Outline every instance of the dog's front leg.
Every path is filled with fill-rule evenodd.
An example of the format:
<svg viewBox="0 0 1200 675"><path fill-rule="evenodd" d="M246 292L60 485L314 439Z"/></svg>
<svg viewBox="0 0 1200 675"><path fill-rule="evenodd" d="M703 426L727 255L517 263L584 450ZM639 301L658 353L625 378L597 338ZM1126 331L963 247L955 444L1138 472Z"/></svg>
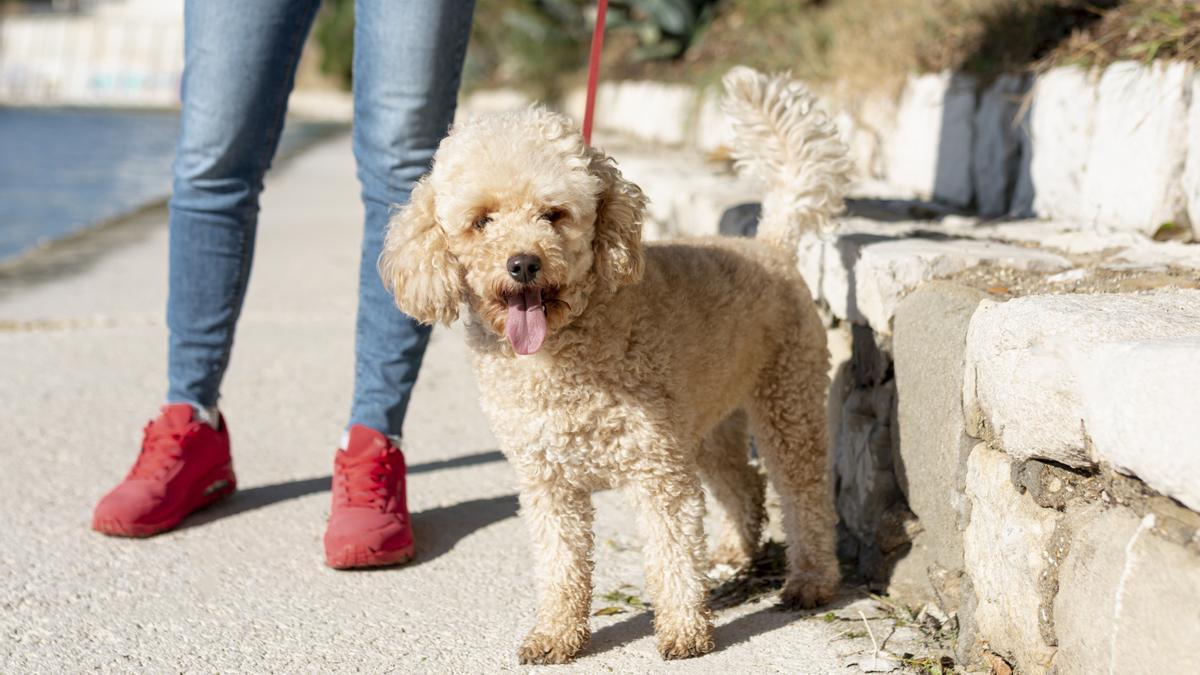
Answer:
<svg viewBox="0 0 1200 675"><path fill-rule="evenodd" d="M707 653L713 649L711 613L706 604L707 584L703 571L706 555L703 527L704 502L699 479L694 475L668 475L653 473L642 478L633 485L641 528L643 532L647 588L654 604L654 622L659 652L666 659L688 658Z"/></svg>
<svg viewBox="0 0 1200 675"><path fill-rule="evenodd" d="M518 650L519 662L530 664L566 663L585 646L591 636L588 623L592 594L591 584L593 536L593 507L589 492L556 482L527 484L520 492L522 517L531 535L536 566L538 590L537 622Z"/></svg>

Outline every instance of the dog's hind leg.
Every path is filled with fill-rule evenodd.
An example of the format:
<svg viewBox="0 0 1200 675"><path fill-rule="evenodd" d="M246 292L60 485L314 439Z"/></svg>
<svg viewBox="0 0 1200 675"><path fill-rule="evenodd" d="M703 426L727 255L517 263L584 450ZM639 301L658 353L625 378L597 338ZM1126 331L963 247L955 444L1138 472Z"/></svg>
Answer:
<svg viewBox="0 0 1200 675"><path fill-rule="evenodd" d="M745 412L738 410L718 425L701 444L698 454L698 465L702 479L723 511L722 523L711 558L712 564L726 564L738 569L746 567L758 551L765 517L765 482L761 474L749 462L749 446L748 421Z"/></svg>
<svg viewBox="0 0 1200 675"><path fill-rule="evenodd" d="M787 540L788 577L782 592L782 600L785 605L809 608L824 604L832 599L839 586L840 576L835 546L836 515L833 503L827 442L826 409L828 356L818 324L817 329L797 332L782 344L774 362L765 367L749 407L752 430L769 478L780 496L783 526Z"/></svg>

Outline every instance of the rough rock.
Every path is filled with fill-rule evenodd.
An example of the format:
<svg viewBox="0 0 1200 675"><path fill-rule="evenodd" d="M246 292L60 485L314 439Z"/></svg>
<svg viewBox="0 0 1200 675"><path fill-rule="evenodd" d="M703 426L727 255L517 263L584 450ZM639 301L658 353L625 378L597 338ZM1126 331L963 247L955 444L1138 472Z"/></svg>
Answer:
<svg viewBox="0 0 1200 675"><path fill-rule="evenodd" d="M1059 647L1052 666L1061 673L1200 673L1200 611L1200 557L1157 536L1153 516L1140 519L1126 509L1116 508L1096 514L1092 511L1069 517L1075 535L1058 575L1058 592L1052 605Z"/></svg>
<svg viewBox="0 0 1200 675"><path fill-rule="evenodd" d="M912 191L923 198L932 198L955 206L966 207L972 203L971 157L976 96L974 80L947 72L936 74L910 76L904 88L896 118L896 126L888 145L887 158L887 178L901 188Z"/></svg>
<svg viewBox="0 0 1200 675"><path fill-rule="evenodd" d="M841 350L850 347L849 359L841 363L831 379L830 417L836 500L840 518L843 558L856 560L859 573L872 581L885 579L902 546L912 538L915 519L905 506L896 482L894 466L895 446L892 424L895 417L895 390L890 356L880 345L876 334L867 327L852 324L849 331L840 330L843 339L849 333L849 345L841 342Z"/></svg>
<svg viewBox="0 0 1200 675"><path fill-rule="evenodd" d="M967 464L966 494L971 503L971 519L963 535L964 562L971 579L976 603L972 619L976 638L1031 673L1045 670L1054 654L1054 648L1043 639L1040 616L1042 609L1041 577L1054 565L1049 553L1061 513L1037 506L1030 496L1019 493L1011 483L1012 461L1007 455L980 444L971 451Z"/></svg>
<svg viewBox="0 0 1200 675"><path fill-rule="evenodd" d="M1111 262L1138 267L1166 267L1171 266L1196 270L1200 270L1200 246L1193 244L1183 244L1179 242L1155 242L1141 238L1111 257Z"/></svg>
<svg viewBox="0 0 1200 675"><path fill-rule="evenodd" d="M1083 220L1101 229L1134 230L1151 236L1162 224L1186 222L1187 212L1182 180L1186 151L1188 105L1192 76L1192 65L1181 62L1143 64L1123 62L1108 66L1099 82L1093 138L1088 155L1086 176L1083 185Z"/></svg>
<svg viewBox="0 0 1200 675"><path fill-rule="evenodd" d="M919 222L878 224L856 219L847 219L836 234L828 238L810 234L802 239L799 252L800 269L813 293L827 304L831 312L839 318L866 325L884 335L891 334L891 322L896 306L905 295L924 282L949 276L980 265L986 265L1041 272L1055 272L1072 267L1070 260L1050 252L975 238L966 231L934 228Z"/></svg>
<svg viewBox="0 0 1200 675"><path fill-rule="evenodd" d="M913 542L914 555L927 548L931 561L940 572L959 573L963 567L961 527L969 515L964 493L967 456L973 444L966 434L963 422L961 389L967 330L971 318L984 293L950 283L933 281L913 292L897 306L892 346L897 390L899 439L896 476L911 509L920 520L923 531ZM927 569L918 569L917 587L925 586L925 601L935 599ZM893 584L904 581L893 576Z"/></svg>
<svg viewBox="0 0 1200 675"><path fill-rule="evenodd" d="M895 482L891 445L890 420L895 388L889 383L881 386L852 388L844 402L840 416L840 426L834 445L834 460L837 485L837 504L842 523L856 539L862 542L873 542L883 513L897 500L899 492Z"/></svg>
<svg viewBox="0 0 1200 675"><path fill-rule="evenodd" d="M853 269L854 283L854 304L848 313L850 320L862 320L880 333L891 334L890 322L899 301L911 290L926 280L947 277L964 270L982 265L990 265L1025 270L1051 272L1069 268L1071 263L1060 256L1047 252L989 241L912 238L903 240L880 242L863 247Z"/></svg>
<svg viewBox="0 0 1200 675"><path fill-rule="evenodd" d="M1085 70L1073 67L1053 69L1037 78L1030 115L1030 130L1033 147L1030 170L1034 191L1034 210L1038 215L1051 218L1078 219L1081 214L1083 187L1094 121L1097 89L1094 77Z"/></svg>
<svg viewBox="0 0 1200 675"><path fill-rule="evenodd" d="M1200 336L1200 291L1180 290L1142 295L1054 295L1028 296L1000 304L989 300L980 305L968 329L966 367L963 389L964 410L968 421L968 432L977 437L993 437L1007 452L1018 458L1039 457L1078 467L1090 466L1110 452L1096 448L1096 455L1089 453L1089 431L1102 422L1087 417L1076 364L1097 363L1091 353L1103 345L1152 342ZM1136 409L1151 400L1127 393L1121 415L1144 420L1164 418L1161 413ZM1192 415L1181 413L1172 424L1177 426ZM1098 374L1117 368L1117 364L1104 364ZM1162 377L1175 376L1176 367L1162 373ZM1185 405L1186 398L1175 402L1175 406ZM1155 433L1166 435L1175 431L1161 430ZM1109 386L1101 376L1100 388ZM1124 367L1136 368L1136 362Z"/></svg>
<svg viewBox="0 0 1200 675"><path fill-rule="evenodd" d="M1028 78L1016 75L1004 75L999 78L981 94L975 119L971 167L977 208L981 215L990 217L1008 214L1017 185L1018 168L1021 157L1021 129L1018 122L1022 99L1028 88Z"/></svg>
<svg viewBox="0 0 1200 675"><path fill-rule="evenodd" d="M758 224L761 218L762 208L761 203L755 202L745 202L727 208L722 212L718 226L718 234L722 236L729 236L752 237L756 236Z"/></svg>
<svg viewBox="0 0 1200 675"><path fill-rule="evenodd" d="M1100 233L1092 231L1077 231L1060 233L1049 236L1042 240L1042 245L1063 251L1069 254L1089 254L1128 248L1150 243L1148 239L1143 235L1131 232ZM1159 244L1154 244L1157 251L1164 251L1165 247Z"/></svg>
<svg viewBox="0 0 1200 675"><path fill-rule="evenodd" d="M844 325L834 328L828 328L826 332L827 342L830 353L830 367L829 374L831 382L827 404L827 416L829 439L836 439L841 428L841 416L844 402L853 386L852 372L849 363L852 356L852 343L850 333Z"/></svg>
<svg viewBox="0 0 1200 675"><path fill-rule="evenodd" d="M1126 341L1098 345L1092 350L1077 354L1071 364L1079 389L1085 426L1091 440L1095 460L1109 463L1120 472L1136 476L1158 491L1174 498L1194 510L1200 511L1200 419L1194 404L1200 391L1200 326L1196 326L1192 336L1134 342Z"/></svg>

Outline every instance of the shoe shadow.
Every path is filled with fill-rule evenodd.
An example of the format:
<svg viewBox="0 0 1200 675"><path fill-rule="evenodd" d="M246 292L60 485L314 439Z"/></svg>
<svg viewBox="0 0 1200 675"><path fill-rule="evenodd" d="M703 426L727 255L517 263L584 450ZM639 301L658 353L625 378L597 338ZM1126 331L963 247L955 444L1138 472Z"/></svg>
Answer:
<svg viewBox="0 0 1200 675"><path fill-rule="evenodd" d="M220 519L227 518L282 502L330 490L332 477L327 475L323 477L291 481L237 490L230 497L194 514L185 520L177 530L201 526ZM477 465L504 460L503 453L494 450L466 455L453 458L412 465L407 468L407 474L412 475L446 469Z"/></svg>
<svg viewBox="0 0 1200 675"><path fill-rule="evenodd" d="M411 515L417 549L414 559L407 567L417 566L432 561L454 549L459 542L472 533L496 523L516 516L518 511L518 497L514 494L497 497L471 500L448 506L429 509Z"/></svg>

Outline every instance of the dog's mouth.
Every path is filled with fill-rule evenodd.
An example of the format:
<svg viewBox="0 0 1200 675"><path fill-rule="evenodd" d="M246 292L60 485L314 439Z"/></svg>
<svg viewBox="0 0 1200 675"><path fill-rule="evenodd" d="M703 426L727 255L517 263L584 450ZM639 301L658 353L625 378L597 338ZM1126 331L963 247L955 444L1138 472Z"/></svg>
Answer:
<svg viewBox="0 0 1200 675"><path fill-rule="evenodd" d="M506 336L516 353L523 355L535 354L544 343L547 333L547 302L552 301L552 297L544 297L543 289L530 287L526 287L503 296L508 310L505 328Z"/></svg>

